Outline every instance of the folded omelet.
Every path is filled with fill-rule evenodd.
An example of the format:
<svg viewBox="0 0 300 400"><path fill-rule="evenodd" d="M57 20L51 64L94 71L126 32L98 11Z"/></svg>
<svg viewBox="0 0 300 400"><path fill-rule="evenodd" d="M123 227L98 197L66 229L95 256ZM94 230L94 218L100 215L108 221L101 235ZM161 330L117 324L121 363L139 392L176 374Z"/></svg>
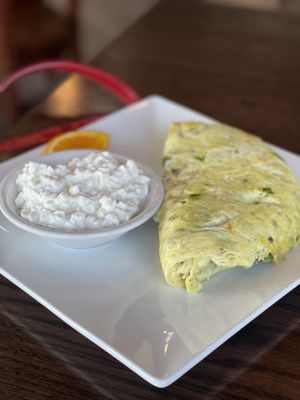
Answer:
<svg viewBox="0 0 300 400"><path fill-rule="evenodd" d="M169 129L164 150L164 171L163 180L165 191L165 198L157 217L159 221L160 257L165 278L169 284L179 287L185 287L188 292L199 291L202 286L201 282L210 278L218 272L239 266L248 268L259 262L276 262L282 259L289 250L300 242L300 187L285 161L259 138L229 126L218 124L188 123L174 123Z"/></svg>

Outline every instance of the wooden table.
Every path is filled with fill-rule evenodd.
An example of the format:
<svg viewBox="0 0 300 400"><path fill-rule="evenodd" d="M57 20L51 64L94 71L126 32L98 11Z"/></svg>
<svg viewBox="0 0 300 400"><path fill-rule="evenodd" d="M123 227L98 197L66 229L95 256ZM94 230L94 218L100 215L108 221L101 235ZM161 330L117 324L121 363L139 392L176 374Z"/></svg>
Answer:
<svg viewBox="0 0 300 400"><path fill-rule="evenodd" d="M223 121L251 131L269 141L300 154L300 28L300 16L206 5L199 1L166 0L161 2L95 59L94 64L107 70L128 82L143 96L158 93ZM5 279L1 277L0 351L1 357L0 398L5 400L14 399L56 399L228 399L233 400L248 399L297 400L300 392L300 349L299 345L300 327L300 288L295 289L234 336L174 384L165 389L154 388L58 319L43 307ZM11 134L18 135L71 118L114 109L120 105L100 89L79 77L71 77L45 101L24 118Z"/></svg>

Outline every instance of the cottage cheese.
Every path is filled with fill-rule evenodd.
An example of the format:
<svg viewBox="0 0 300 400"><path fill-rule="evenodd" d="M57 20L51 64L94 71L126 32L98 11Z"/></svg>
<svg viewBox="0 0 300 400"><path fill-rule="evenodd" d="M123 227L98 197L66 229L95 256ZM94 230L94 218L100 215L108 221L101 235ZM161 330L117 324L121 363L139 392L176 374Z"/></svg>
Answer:
<svg viewBox="0 0 300 400"><path fill-rule="evenodd" d="M150 178L144 175L142 171L133 160L129 160L125 163L121 163L109 152L93 153L81 158L74 158L66 165L51 166L36 162L28 162L17 177L16 182L19 192L15 200L21 217L35 224L67 231L74 231L99 228L104 228L118 225L128 220L138 212L147 195Z"/></svg>

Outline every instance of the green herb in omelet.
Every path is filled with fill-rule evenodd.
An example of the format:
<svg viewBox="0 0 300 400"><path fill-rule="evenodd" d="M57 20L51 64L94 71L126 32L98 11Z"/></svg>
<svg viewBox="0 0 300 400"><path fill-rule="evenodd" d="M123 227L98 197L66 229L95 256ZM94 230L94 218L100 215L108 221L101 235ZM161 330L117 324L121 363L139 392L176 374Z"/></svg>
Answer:
<svg viewBox="0 0 300 400"><path fill-rule="evenodd" d="M262 191L268 194L274 194L273 190L269 187L265 187L261 190L264 190Z"/></svg>

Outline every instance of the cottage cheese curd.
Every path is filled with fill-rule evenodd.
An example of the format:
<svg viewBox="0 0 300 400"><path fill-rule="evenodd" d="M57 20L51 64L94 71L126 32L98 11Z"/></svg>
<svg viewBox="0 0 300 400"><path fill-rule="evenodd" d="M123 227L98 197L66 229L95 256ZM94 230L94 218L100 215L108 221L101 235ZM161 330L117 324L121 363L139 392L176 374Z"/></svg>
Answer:
<svg viewBox="0 0 300 400"><path fill-rule="evenodd" d="M15 200L21 217L35 224L67 231L90 230L97 228L104 228L118 225L128 220L138 212L147 195L150 178L144 174L134 161L130 160L122 164L109 152L98 153L94 152L84 157L73 158L68 164L52 166L36 162L28 162L17 177L16 182L19 192Z"/></svg>

